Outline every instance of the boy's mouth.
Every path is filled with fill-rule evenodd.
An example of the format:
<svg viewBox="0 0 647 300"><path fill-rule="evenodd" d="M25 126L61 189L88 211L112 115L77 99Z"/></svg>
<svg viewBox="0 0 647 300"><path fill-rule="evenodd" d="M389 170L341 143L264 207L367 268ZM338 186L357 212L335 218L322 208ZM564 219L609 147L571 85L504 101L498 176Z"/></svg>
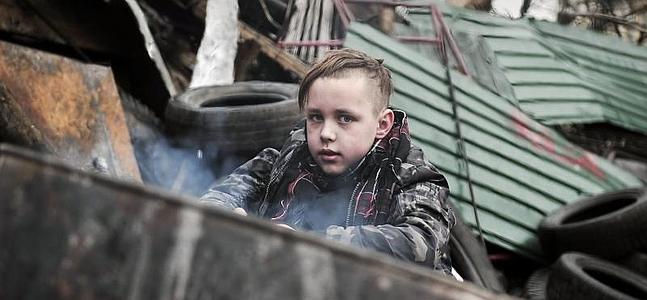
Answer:
<svg viewBox="0 0 647 300"><path fill-rule="evenodd" d="M335 160L340 154L337 152L327 149L323 149L318 152L318 156L320 157L322 161L326 162L330 162Z"/></svg>

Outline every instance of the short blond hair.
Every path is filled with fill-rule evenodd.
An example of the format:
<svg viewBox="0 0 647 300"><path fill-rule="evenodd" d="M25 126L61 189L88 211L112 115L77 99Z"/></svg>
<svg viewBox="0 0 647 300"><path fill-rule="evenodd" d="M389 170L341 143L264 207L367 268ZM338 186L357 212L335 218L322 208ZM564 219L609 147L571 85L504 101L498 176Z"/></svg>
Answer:
<svg viewBox="0 0 647 300"><path fill-rule="evenodd" d="M390 98L393 92L393 84L390 70L384 66L382 59L375 59L360 51L352 49L345 48L338 50L330 50L322 60L317 63L310 69L301 82L298 94L298 102L299 108L303 111L307 103L307 97L310 89L315 80L321 78L339 78L356 73L362 74L376 85L375 109L379 111L388 107Z"/></svg>

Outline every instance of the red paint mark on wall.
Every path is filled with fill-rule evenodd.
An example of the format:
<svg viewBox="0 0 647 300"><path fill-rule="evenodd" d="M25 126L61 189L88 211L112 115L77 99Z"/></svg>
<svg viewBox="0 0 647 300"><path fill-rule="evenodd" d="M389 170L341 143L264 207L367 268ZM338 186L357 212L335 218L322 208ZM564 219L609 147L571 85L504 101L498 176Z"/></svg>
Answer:
<svg viewBox="0 0 647 300"><path fill-rule="evenodd" d="M531 130L529 126L529 121L525 115L521 112L517 111L513 113L512 118L515 130L518 135L531 143L536 148L546 152L552 156L558 161L579 166L600 178L604 179L605 175L596 163L593 156L587 152L581 151L573 147L565 146L557 146L553 138L549 135L548 131L538 132Z"/></svg>

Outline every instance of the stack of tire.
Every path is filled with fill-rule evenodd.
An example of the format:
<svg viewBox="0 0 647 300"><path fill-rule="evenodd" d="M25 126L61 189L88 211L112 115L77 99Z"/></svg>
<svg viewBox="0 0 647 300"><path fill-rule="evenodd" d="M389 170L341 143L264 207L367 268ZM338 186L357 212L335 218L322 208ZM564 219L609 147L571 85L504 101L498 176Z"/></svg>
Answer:
<svg viewBox="0 0 647 300"><path fill-rule="evenodd" d="M166 119L169 129L180 142L187 145L198 145L211 150L228 153L241 153L248 154L255 153L267 147L280 148L300 116L296 99L298 85L292 84L257 81L237 82L231 85L202 87L190 89L175 97L169 104L166 111Z"/></svg>
<svg viewBox="0 0 647 300"><path fill-rule="evenodd" d="M562 207L545 218L539 226L539 236L543 249L548 256L557 259L551 267L538 270L530 277L526 286L526 296L531 299L647 299L647 232L647 197L646 190L642 188L632 188L602 194L581 200Z"/></svg>
<svg viewBox="0 0 647 300"><path fill-rule="evenodd" d="M263 149L269 147L279 149L301 117L296 100L298 85L294 84L259 81L246 81L227 85L192 88L172 98L167 107L165 114L166 128L172 139L173 146L185 149L190 149L195 153L201 153L199 158L205 168L209 168L216 178L230 173L236 167L252 157ZM194 181L200 178L189 178Z"/></svg>

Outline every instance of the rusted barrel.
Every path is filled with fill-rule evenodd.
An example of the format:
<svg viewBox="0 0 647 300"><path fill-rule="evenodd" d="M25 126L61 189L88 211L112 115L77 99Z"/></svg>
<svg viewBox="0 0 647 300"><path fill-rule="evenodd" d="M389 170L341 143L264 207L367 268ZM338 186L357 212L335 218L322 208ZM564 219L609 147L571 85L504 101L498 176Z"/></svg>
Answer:
<svg viewBox="0 0 647 300"><path fill-rule="evenodd" d="M32 152L7 145L0 146L0 299L302 299L485 299L506 298L418 267L404 263L376 253L351 249L302 233L281 229L263 220L235 215L212 208L200 207L194 199L180 198L140 186L95 174L88 174Z"/></svg>

